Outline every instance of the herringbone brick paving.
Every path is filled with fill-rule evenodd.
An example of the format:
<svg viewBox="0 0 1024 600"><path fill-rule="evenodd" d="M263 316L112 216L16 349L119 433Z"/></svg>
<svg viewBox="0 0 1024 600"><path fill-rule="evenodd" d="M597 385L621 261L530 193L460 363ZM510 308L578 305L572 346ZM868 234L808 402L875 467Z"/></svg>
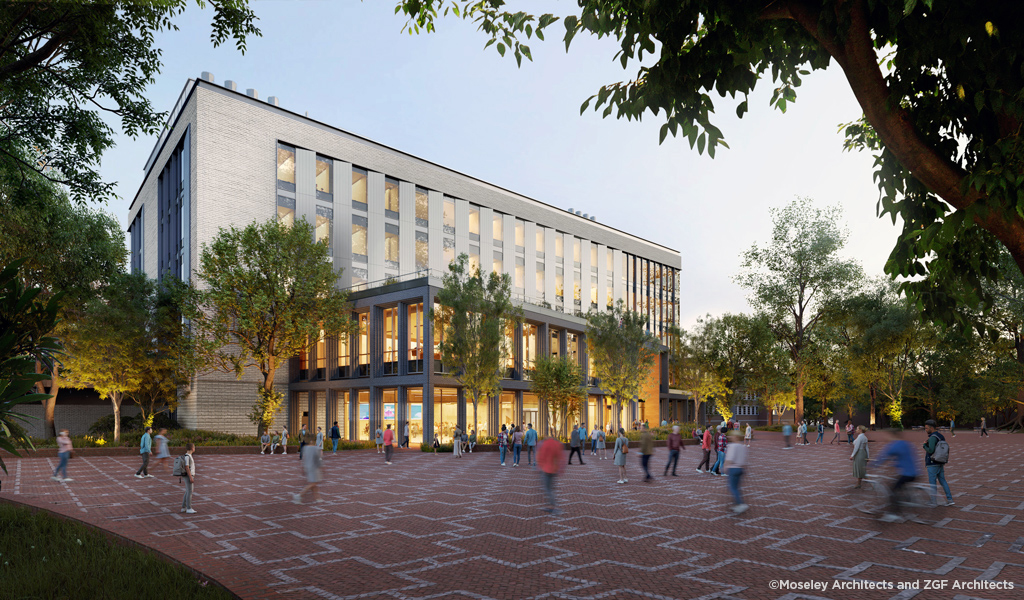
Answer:
<svg viewBox="0 0 1024 600"><path fill-rule="evenodd" d="M157 549L210 576L244 598L529 599L723 598L737 600L905 599L1003 600L1024 597L1024 435L994 435L983 440L965 430L951 441L952 459L946 470L957 506L934 509L934 524L883 524L852 508L859 498L853 488L848 446L806 446L783 451L778 435L763 434L755 441L743 489L751 509L740 517L730 513L726 478L694 473L700 450L690 446L682 452L678 477L660 477L667 452L660 448L652 461L655 483L642 484L637 451L629 455L630 483L618 486L612 461L586 456L587 464L571 466L556 484L563 515L546 515L537 472L527 466L500 468L496 453L469 453L464 458L401 450L390 467L372 450L325 455L323 502L294 505L290 495L304 484L297 456L197 456L196 515L179 514L182 486L166 470L154 469L155 479L135 479L138 459L124 457L76 458L70 464L71 484L48 480L57 459L29 458L11 461L0 496L89 522ZM836 589L832 586L868 581L900 582L946 581L946 589ZM980 580L1015 582L1014 590L952 590L949 585ZM828 586L811 590L774 588L779 580ZM924 433L913 432L907 438L918 446Z"/></svg>

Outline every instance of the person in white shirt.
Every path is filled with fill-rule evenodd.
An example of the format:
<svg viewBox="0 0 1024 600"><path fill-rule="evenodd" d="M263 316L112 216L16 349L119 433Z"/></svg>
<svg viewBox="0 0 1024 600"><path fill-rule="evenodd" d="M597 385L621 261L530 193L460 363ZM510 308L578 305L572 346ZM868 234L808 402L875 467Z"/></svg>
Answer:
<svg viewBox="0 0 1024 600"><path fill-rule="evenodd" d="M749 422L746 426L744 439L746 446L750 446L750 443L752 439L752 428Z"/></svg>
<svg viewBox="0 0 1024 600"><path fill-rule="evenodd" d="M740 443L740 435L731 433L726 450L724 469L728 476L729 489L735 502L732 508L733 512L737 514L745 512L749 507L743 502L740 487L741 480L748 458L748 447Z"/></svg>
<svg viewBox="0 0 1024 600"><path fill-rule="evenodd" d="M195 449L194 443L188 443L186 447L185 458L185 491L182 504L181 513L194 514L198 512L192 509L191 502L193 491L195 472L195 462L193 456Z"/></svg>
<svg viewBox="0 0 1024 600"><path fill-rule="evenodd" d="M597 450L598 440L601 434L601 429L595 425L590 437L592 441L592 449L591 456L597 456Z"/></svg>

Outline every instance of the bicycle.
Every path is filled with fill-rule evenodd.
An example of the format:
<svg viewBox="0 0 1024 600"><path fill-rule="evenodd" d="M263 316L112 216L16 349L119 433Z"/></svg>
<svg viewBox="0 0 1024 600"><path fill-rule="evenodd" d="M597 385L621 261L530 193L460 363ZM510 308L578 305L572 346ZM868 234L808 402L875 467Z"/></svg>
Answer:
<svg viewBox="0 0 1024 600"><path fill-rule="evenodd" d="M905 484L899 491L897 500L903 514L902 521L910 521L926 525L930 522L921 516L925 509L933 508L928 487L925 483L916 481ZM858 510L867 514L887 513L890 502L891 489L896 478L888 476L875 474L869 474L865 477L863 485L865 498L857 506Z"/></svg>

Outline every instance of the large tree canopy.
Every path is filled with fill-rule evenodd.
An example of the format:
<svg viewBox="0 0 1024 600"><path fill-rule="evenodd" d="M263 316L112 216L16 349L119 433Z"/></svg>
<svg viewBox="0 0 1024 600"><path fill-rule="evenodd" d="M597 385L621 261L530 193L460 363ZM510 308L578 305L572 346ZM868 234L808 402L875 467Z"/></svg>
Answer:
<svg viewBox="0 0 1024 600"><path fill-rule="evenodd" d="M747 96L770 74L775 91L771 102L782 111L794 99L802 77L835 62L843 71L864 113L864 122L847 127L848 146L869 148L877 153L875 178L881 190L879 213L902 217L905 226L885 269L893 276L925 276L904 286L933 317L948 321L961 317L956 304L986 305L990 301L978 279L999 277L992 265L1000 242L1008 248L1019 268L1024 266L1024 157L1020 151L1024 93L1024 29L1024 3L989 0L700 0L665 2L633 0L578 0L578 10L562 19L566 48L580 32L619 39L621 48L614 58L636 71L634 78L605 86L584 103L628 119L640 119L647 110L666 119L660 135L681 135L712 156L725 137L712 121L716 106L711 96L729 97L740 117L747 109ZM526 41L561 19L553 15L536 16L506 9L504 0L399 0L411 31L433 31L437 15L452 12L477 23L500 54L512 51L518 60L531 57Z"/></svg>
<svg viewBox="0 0 1024 600"><path fill-rule="evenodd" d="M26 173L34 171L56 182L66 184L75 200L84 201L113 196L113 182L103 182L97 171L102 153L113 145L113 129L102 120L104 113L120 120L124 132L129 135L158 133L166 114L156 113L144 93L162 66L160 49L154 46L154 37L157 32L178 29L172 21L189 5L189 0L110 0L102 2L83 0L0 2L0 165L14 166ZM214 7L211 41L216 46L232 38L243 53L247 36L260 34L246 0L195 0L198 7ZM36 155L26 160L21 148L33 148Z"/></svg>

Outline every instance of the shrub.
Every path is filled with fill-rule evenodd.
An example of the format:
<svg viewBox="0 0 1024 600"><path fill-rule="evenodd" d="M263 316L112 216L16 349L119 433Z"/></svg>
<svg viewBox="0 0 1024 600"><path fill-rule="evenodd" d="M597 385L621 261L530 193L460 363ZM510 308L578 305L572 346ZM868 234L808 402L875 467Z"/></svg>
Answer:
<svg viewBox="0 0 1024 600"><path fill-rule="evenodd" d="M440 453L452 453L454 449L453 444L449 443L447 444L442 444L436 449ZM421 452L434 452L434 447L429 444L421 444Z"/></svg>
<svg viewBox="0 0 1024 600"><path fill-rule="evenodd" d="M112 434L114 430L114 414L111 413L96 420L89 428L89 434L96 436L104 436ZM129 433L141 427L142 420L141 417L122 416L120 422L122 435Z"/></svg>

